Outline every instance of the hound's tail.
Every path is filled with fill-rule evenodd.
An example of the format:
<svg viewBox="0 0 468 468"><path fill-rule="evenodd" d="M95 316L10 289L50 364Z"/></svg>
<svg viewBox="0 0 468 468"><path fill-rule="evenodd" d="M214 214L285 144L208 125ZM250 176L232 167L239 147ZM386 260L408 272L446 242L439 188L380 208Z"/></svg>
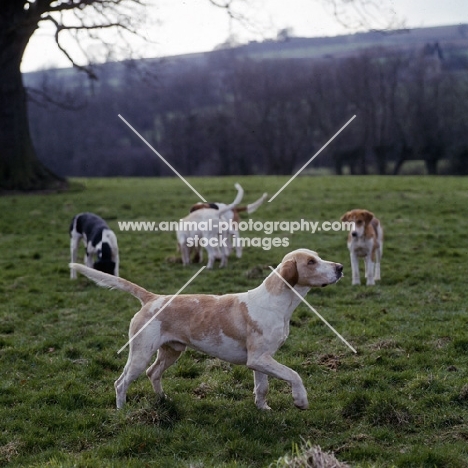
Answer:
<svg viewBox="0 0 468 468"><path fill-rule="evenodd" d="M235 199L232 204L237 206L242 200L244 193L244 191L242 187L239 183L235 183L234 185L238 192Z"/></svg>
<svg viewBox="0 0 468 468"><path fill-rule="evenodd" d="M234 185L238 192L235 199L232 204L227 205L222 208L219 209L218 216L222 216L225 213L232 210L236 209L236 207L241 201L243 197L244 191L241 185L237 183Z"/></svg>
<svg viewBox="0 0 468 468"><path fill-rule="evenodd" d="M106 287L112 289L118 289L129 293L138 299L144 305L158 296L133 283L124 279L93 269L81 264L74 263L70 263L68 267L79 272L93 281L98 285L102 287Z"/></svg>
<svg viewBox="0 0 468 468"><path fill-rule="evenodd" d="M252 203L242 207L236 207L236 211L239 212L247 211L248 215L256 211L263 203L269 194L265 193L259 199Z"/></svg>
<svg viewBox="0 0 468 468"><path fill-rule="evenodd" d="M263 203L266 199L268 195L267 193L264 193L258 200L252 203L247 206L247 210L248 214L250 214L257 210Z"/></svg>

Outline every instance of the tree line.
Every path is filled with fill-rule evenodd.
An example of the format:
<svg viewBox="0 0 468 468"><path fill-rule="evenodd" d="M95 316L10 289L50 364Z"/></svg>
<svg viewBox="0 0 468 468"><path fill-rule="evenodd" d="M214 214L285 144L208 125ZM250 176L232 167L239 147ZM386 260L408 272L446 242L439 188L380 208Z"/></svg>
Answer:
<svg viewBox="0 0 468 468"><path fill-rule="evenodd" d="M234 49L219 50L196 58L107 64L96 67L99 81L91 81L84 76L66 71L43 71L28 78L30 99L29 114L32 136L39 157L45 165L62 176L158 176L173 174L118 117L119 113L183 175L210 175L291 174L300 167L353 115L357 117L311 166L327 168L337 174L399 174L407 160L422 160L428 174L468 174L468 66L465 47L434 44L415 50L373 48L345 58L299 59L252 59Z"/></svg>

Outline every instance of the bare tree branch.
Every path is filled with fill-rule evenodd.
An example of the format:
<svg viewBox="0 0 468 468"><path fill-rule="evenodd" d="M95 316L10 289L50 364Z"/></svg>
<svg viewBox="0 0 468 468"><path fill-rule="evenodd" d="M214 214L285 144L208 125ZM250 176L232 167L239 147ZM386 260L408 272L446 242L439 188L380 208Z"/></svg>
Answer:
<svg viewBox="0 0 468 468"><path fill-rule="evenodd" d="M85 101L80 101L78 98L67 91L60 90L55 87L52 90L48 84L44 82L41 89L28 87L26 88L28 99L32 102L41 107L46 108L50 105L54 107L58 107L64 110L71 111L76 111L85 108L87 104Z"/></svg>
<svg viewBox="0 0 468 468"><path fill-rule="evenodd" d="M120 44L130 49L128 40L131 35L139 37L138 30L138 25L143 17L145 2L141 0L70 0L54 2L53 0L36 0L36 2L27 1L27 4L31 18L31 22L37 24L49 22L55 28L54 37L58 48L74 67L84 72L92 79L97 78L92 66L92 58L83 45L88 44L90 39L96 41L108 51L104 56L108 59L112 57L112 53L115 49L115 41L107 41L98 34L106 30L118 35L121 40ZM76 52L72 53L70 48L65 46L61 36L64 32L75 41L76 51L80 51L82 55L88 63L79 63ZM130 36L124 37L123 31ZM82 33L87 35L82 37Z"/></svg>
<svg viewBox="0 0 468 468"><path fill-rule="evenodd" d="M404 28L405 24L403 19L399 18L393 8L384 2L376 0L320 0L324 6L326 10L330 11L333 16L339 24L352 31L365 30L387 31Z"/></svg>

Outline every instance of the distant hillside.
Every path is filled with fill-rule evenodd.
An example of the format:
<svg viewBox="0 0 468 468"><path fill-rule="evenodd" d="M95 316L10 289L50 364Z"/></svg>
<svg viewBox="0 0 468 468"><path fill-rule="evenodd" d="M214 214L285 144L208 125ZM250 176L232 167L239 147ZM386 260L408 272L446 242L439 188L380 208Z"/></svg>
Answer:
<svg viewBox="0 0 468 468"><path fill-rule="evenodd" d="M330 37L318 37L312 38L290 37L283 40L269 40L262 42L251 42L228 50L238 56L244 56L259 60L276 59L327 59L348 57L356 54L365 49L377 47L406 50L421 48L428 44L440 43L441 47L450 50L452 54L462 55L468 62L468 24L448 26L408 29L385 32L375 31ZM151 59L140 59L137 63L149 66L160 65L174 73L179 69L199 64L205 65L217 55L225 53L227 49L219 48L213 51ZM99 64L96 68L107 75L115 74L117 85L118 77L122 71L122 62ZM43 75L42 71L25 74L25 82L27 86L38 86ZM79 72L69 68L55 70L56 78L66 78Z"/></svg>
<svg viewBox="0 0 468 468"><path fill-rule="evenodd" d="M428 43L447 43L452 46L457 45L468 46L468 25L455 25L449 26L398 30L390 32L381 32L377 31L344 35L332 37L302 38L292 37L280 42L276 41L253 42L238 48L250 57L269 58L336 58L351 55L364 49L372 47L385 47L407 49L422 46Z"/></svg>
<svg viewBox="0 0 468 468"><path fill-rule="evenodd" d="M162 60L167 66L182 67L199 64L204 65L210 61L215 62L216 55L222 54L228 51L239 57L243 56L259 60L291 59L308 60L340 59L356 55L366 49L377 48L400 50L404 52L421 49L427 45L439 44L446 54L446 59L453 59L457 61L460 68L462 60L468 65L468 24L398 30L387 32L376 31L329 37L317 37L313 38L295 37L289 37L283 40L269 40L261 42L252 42L232 48L220 48L209 52L166 57ZM142 63L151 64L155 62L161 62L161 59L143 59ZM447 62L448 67L452 66Z"/></svg>

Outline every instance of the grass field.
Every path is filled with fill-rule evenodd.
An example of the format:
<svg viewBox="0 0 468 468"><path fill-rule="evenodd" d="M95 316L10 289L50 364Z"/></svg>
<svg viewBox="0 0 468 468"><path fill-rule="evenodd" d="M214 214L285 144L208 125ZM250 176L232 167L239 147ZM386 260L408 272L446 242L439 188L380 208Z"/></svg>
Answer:
<svg viewBox="0 0 468 468"><path fill-rule="evenodd" d="M323 258L345 264L345 277L337 285L309 292L307 299L359 352L355 356L302 304L293 315L290 337L277 355L278 360L300 372L309 395L310 410L300 412L293 405L288 384L271 378L269 401L272 412L257 411L252 397L253 379L249 369L233 366L189 350L165 375L164 386L170 400L157 402L148 379L143 375L130 386L126 408L116 412L113 383L124 367L127 351L116 354L127 338L128 323L140 304L126 293L99 288L83 277L71 282L67 265L69 258L68 226L74 213L92 211L107 219L120 239L121 275L157 293L175 293L199 268L197 264L184 268L175 261L175 233L117 232L117 220L177 221L197 198L179 179L103 179L77 181L75 190L61 194L0 197L0 271L2 300L0 310L0 465L38 467L267 467L305 439L357 467L468 467L468 335L467 288L468 178L394 177L308 177L298 178L275 199L251 215L254 220L293 220L336 221L349 208L364 207L376 212L386 230L381 283L374 287L352 286L348 253L343 232L275 233L289 238L289 248L245 248L242 259L231 257L228 269L204 271L184 292L226 293L253 289L269 272L265 266L278 264L286 252L303 246L318 251ZM245 188L244 202L252 202L266 190L271 196L287 181L286 177L190 178L190 182L210 201L232 201L235 180Z"/></svg>

